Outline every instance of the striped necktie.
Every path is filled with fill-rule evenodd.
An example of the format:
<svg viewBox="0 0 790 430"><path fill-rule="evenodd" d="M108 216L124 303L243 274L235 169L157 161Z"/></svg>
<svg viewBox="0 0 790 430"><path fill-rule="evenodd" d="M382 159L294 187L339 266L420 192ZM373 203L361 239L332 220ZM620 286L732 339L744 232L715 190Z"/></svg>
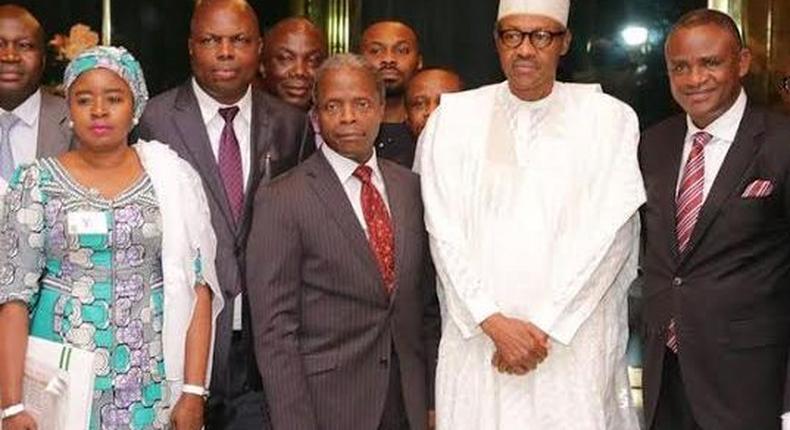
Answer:
<svg viewBox="0 0 790 430"><path fill-rule="evenodd" d="M683 174L676 201L676 234L679 253L683 253L687 247L704 201L704 184L705 170L704 147L711 141L712 136L705 132L698 132L693 135L692 147L687 161L684 168ZM678 352L677 324L673 317L667 327L667 338L666 345L674 354Z"/></svg>

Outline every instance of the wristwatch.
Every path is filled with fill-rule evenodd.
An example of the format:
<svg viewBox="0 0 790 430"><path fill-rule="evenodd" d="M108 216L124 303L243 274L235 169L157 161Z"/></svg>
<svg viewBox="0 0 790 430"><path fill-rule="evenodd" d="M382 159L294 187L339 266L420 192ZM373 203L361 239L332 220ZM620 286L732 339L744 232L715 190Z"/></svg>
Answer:
<svg viewBox="0 0 790 430"><path fill-rule="evenodd" d="M182 384L182 393L192 394L206 398L208 397L209 391L204 387L196 385L188 384Z"/></svg>
<svg viewBox="0 0 790 430"><path fill-rule="evenodd" d="M0 420L12 417L24 411L26 409L22 403L18 403L10 406L0 411Z"/></svg>

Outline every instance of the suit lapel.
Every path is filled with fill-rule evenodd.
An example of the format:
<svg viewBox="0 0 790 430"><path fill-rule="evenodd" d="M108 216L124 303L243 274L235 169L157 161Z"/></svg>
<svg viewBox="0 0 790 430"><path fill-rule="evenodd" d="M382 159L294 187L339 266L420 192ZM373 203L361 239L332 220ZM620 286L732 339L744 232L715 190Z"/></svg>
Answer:
<svg viewBox="0 0 790 430"><path fill-rule="evenodd" d="M651 161L658 166L659 171L656 177L661 179L658 185L660 201L656 207L661 208L668 233L667 238L667 246L674 260L678 258L677 238L675 229L676 225L676 200L677 182L680 174L681 164L685 162L681 160L686 132L685 117L682 117L682 123L672 129L672 133L667 136L666 150L662 153L663 159Z"/></svg>
<svg viewBox="0 0 790 430"><path fill-rule="evenodd" d="M701 209L699 217L691 236L689 244L682 256L684 260L700 241L721 209L725 201L737 190L744 179L744 174L753 161L759 147L759 142L756 136L764 131L764 118L751 108L747 107L735 138L712 185L711 189Z"/></svg>
<svg viewBox="0 0 790 430"><path fill-rule="evenodd" d="M369 268L377 281L376 286L379 295L382 299L386 300L382 279L374 255L370 248L369 242L362 228L345 191L331 166L320 151L304 163L308 169L307 174L310 179L310 186L322 202L331 216L344 232L347 239L351 242L351 246L362 260L365 266Z"/></svg>
<svg viewBox="0 0 790 430"><path fill-rule="evenodd" d="M42 91L41 98L41 102L36 153L37 158L55 156L68 150L70 137L66 130L67 114L67 109L65 103L61 100Z"/></svg>
<svg viewBox="0 0 790 430"><path fill-rule="evenodd" d="M268 182L271 178L271 160L277 160L276 147L271 144L272 140L271 136L272 132L270 119L269 108L261 92L253 87L252 92L251 126L250 131L250 168L245 195L245 208L242 225L246 225L247 218L251 215L251 209L256 190L261 181Z"/></svg>
<svg viewBox="0 0 790 430"><path fill-rule="evenodd" d="M191 87L192 83L190 79L180 88L175 101L175 110L173 116L173 120L180 134L187 155L200 172L209 193L216 202L225 218L226 224L235 232L235 223L232 216L228 199L219 172L217 164L200 110L198 102Z"/></svg>
<svg viewBox="0 0 790 430"><path fill-rule="evenodd" d="M391 302L392 305L399 289L399 283L405 246L405 232L403 226L406 225L405 220L410 214L407 209L408 197L404 192L404 188L398 184L395 174L387 163L378 163L383 176L389 207L392 227L394 231L395 251L395 288Z"/></svg>

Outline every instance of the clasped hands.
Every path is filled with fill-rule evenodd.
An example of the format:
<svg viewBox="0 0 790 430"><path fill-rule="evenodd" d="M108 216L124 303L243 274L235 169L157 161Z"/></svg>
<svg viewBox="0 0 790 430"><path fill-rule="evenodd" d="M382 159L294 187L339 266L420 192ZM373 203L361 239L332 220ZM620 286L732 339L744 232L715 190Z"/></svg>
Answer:
<svg viewBox="0 0 790 430"><path fill-rule="evenodd" d="M549 347L548 335L534 325L526 321L508 317L498 313L487 318L481 323L481 327L485 334L489 336L495 344L496 350L492 358L492 364L500 372L515 375L523 375L534 369L548 357Z"/></svg>

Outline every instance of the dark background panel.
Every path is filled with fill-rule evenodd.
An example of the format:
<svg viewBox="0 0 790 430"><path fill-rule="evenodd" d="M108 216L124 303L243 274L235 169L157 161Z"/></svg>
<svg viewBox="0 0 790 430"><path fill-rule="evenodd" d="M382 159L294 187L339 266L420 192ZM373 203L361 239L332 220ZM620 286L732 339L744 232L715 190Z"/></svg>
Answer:
<svg viewBox="0 0 790 430"><path fill-rule="evenodd" d="M649 126L666 117L676 110L669 93L663 56L663 45L667 31L678 17L689 10L707 6L706 0L575 0L572 5L569 27L574 35L571 50L560 65L559 79L564 81L601 83L605 91L630 104L638 112L643 127ZM493 34L498 2L474 0L364 0L362 4L362 27L379 20L389 18L399 19L414 27L419 36L426 65L444 65L452 67L462 75L468 87L475 87L503 80L495 53ZM629 25L645 27L649 33L647 44L636 47L625 45L621 32Z"/></svg>
<svg viewBox="0 0 790 430"><path fill-rule="evenodd" d="M113 26L112 41L113 45L122 45L131 51L143 66L150 92L154 95L179 84L189 76L189 62L187 48L190 21L194 0L113 0L111 13ZM27 8L39 19L47 34L47 41L56 33L67 34L73 24L84 23L101 35L102 0L0 0L0 4L19 4ZM289 14L289 2L285 0L248 0L259 15L262 28L266 28ZM51 54L45 76L45 83L61 81L64 64L55 61Z"/></svg>

